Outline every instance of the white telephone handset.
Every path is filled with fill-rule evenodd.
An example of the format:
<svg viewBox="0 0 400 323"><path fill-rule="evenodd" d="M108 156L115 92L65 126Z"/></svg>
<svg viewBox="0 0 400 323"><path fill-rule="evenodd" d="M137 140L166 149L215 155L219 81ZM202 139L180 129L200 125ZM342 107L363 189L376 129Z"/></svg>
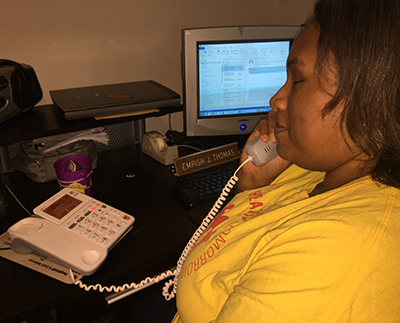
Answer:
<svg viewBox="0 0 400 323"><path fill-rule="evenodd" d="M8 229L12 242L11 246L14 251L18 253L30 253L34 251L54 259L62 265L66 266L83 275L90 275L103 263L108 254L107 248L69 231L65 228L45 219L30 217L20 221Z"/></svg>
<svg viewBox="0 0 400 323"><path fill-rule="evenodd" d="M8 232L12 241L11 248L17 253L28 253L35 251L56 260L60 263L83 275L89 275L96 271L106 258L109 250L131 229L136 218L112 207L91 197L69 188L65 188L34 209L35 217L26 218L9 227Z"/></svg>
<svg viewBox="0 0 400 323"><path fill-rule="evenodd" d="M247 155L252 157L252 162L255 166L259 167L268 162L279 155L276 150L276 143L269 142L263 142L259 136L247 144L246 151Z"/></svg>

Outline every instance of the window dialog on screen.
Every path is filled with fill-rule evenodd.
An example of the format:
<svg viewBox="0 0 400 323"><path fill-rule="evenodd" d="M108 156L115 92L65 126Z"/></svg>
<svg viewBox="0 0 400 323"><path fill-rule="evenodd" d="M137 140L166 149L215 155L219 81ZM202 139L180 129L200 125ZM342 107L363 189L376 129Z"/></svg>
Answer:
<svg viewBox="0 0 400 323"><path fill-rule="evenodd" d="M243 114L264 113L270 110L269 103L270 99L286 81L286 60L288 56L291 42L290 40L276 40L272 41L262 41L219 43L197 43L198 65L198 94L199 117L223 116Z"/></svg>

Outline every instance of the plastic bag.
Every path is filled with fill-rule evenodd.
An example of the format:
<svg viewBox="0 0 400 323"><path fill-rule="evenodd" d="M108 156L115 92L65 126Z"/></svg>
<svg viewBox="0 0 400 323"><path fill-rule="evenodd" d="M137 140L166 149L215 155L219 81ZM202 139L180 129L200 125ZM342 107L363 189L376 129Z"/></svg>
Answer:
<svg viewBox="0 0 400 323"><path fill-rule="evenodd" d="M97 152L95 144L92 140L80 140L52 150L45 153L37 149L37 146L31 141L22 143L19 148L20 152L11 162L13 169L24 172L32 181L39 183L44 183L58 179L53 166L54 162L63 157L75 155L84 155L89 157L93 160L92 169L96 168L97 164Z"/></svg>

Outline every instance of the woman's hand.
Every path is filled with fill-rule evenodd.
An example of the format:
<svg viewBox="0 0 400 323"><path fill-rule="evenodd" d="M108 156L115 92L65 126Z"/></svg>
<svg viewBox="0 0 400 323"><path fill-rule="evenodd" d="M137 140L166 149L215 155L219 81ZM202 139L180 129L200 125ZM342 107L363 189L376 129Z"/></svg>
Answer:
<svg viewBox="0 0 400 323"><path fill-rule="evenodd" d="M286 161L279 156L277 156L269 162L259 167L255 166L250 162L243 166L238 173L239 180L236 186L236 192L252 189L268 185L281 173L290 165L290 162ZM267 118L261 120L247 140L243 149L241 157L241 163L245 161L248 156L245 150L247 144L252 140L259 136L260 136L262 141L266 142L270 141L273 142L277 142L274 134L276 111L270 111Z"/></svg>

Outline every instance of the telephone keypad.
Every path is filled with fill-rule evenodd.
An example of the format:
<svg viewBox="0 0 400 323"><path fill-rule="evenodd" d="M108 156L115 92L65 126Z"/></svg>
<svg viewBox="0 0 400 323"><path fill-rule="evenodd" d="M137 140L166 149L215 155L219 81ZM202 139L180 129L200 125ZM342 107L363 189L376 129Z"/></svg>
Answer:
<svg viewBox="0 0 400 323"><path fill-rule="evenodd" d="M116 209L96 201L94 201L87 206L87 209L83 210L78 215L62 224L62 225L75 232L102 246L108 247L108 244L113 241L119 231L126 228L129 224L131 217Z"/></svg>

